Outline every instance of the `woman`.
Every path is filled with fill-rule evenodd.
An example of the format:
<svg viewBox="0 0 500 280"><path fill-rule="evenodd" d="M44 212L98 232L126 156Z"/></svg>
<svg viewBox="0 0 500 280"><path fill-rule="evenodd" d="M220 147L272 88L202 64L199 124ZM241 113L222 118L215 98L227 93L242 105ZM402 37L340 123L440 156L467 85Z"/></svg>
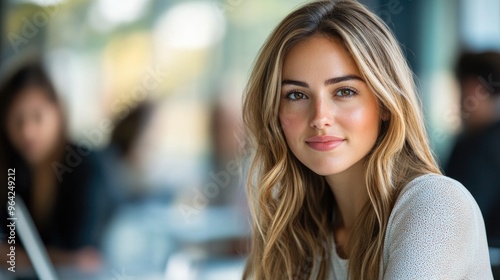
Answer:
<svg viewBox="0 0 500 280"><path fill-rule="evenodd" d="M99 233L102 228L105 215L105 194L99 172L94 155L87 149L70 144L66 137L63 111L51 82L41 66L36 63L30 63L20 68L4 83L0 93L0 114L1 127L0 131L1 153L0 163L6 176L8 168L15 168L15 188L16 198L21 197L26 203L44 243L55 264L76 266L86 270L94 270L100 266L100 255L97 250ZM17 265L27 264L26 255L19 245L19 238L16 242ZM2 205L5 205L6 190L2 195ZM2 218L6 215L4 206L1 212ZM7 244L1 243L3 253ZM7 221L5 216L2 221Z"/></svg>
<svg viewBox="0 0 500 280"><path fill-rule="evenodd" d="M442 176L430 150L411 72L396 41L386 25L377 17L356 1L320 1L308 4L287 16L273 32L261 50L247 86L244 101L243 117L254 153L249 173L248 192L253 218L252 246L244 274L244 279L492 279L483 220L475 201L460 183Z"/></svg>

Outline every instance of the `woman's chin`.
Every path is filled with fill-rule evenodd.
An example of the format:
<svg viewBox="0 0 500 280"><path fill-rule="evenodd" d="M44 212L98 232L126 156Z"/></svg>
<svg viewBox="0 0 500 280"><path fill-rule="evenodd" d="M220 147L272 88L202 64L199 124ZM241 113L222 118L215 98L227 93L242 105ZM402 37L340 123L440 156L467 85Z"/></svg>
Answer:
<svg viewBox="0 0 500 280"><path fill-rule="evenodd" d="M344 168L337 168L324 164L326 165L320 166L314 166L308 167L309 169L318 175L323 176L327 176L334 175L340 173L346 169ZM326 169L325 166L328 166Z"/></svg>

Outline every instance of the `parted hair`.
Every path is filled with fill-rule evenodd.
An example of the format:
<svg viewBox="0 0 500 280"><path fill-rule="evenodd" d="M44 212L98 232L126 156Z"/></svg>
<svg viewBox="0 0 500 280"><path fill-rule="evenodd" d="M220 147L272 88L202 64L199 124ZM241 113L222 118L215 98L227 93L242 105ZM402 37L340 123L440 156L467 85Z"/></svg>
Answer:
<svg viewBox="0 0 500 280"><path fill-rule="evenodd" d="M440 172L430 149L412 73L397 41L383 21L358 2L351 0L332 1L317 1L304 5L287 16L274 30L261 49L244 93L243 108L243 120L252 151L251 162L248 173L247 191L252 217L252 243L245 269L243 279L326 279L333 268L330 259L333 242L333 223L335 200L330 188L323 177L316 174L306 167L296 158L288 147L278 118L283 62L286 55L296 43L315 35L328 36L341 43L352 57L367 83L375 94L381 110L389 116L383 121L377 142L365 159L366 186L369 199L355 223L346 246L349 259L349 278L354 279L379 279L384 239L388 219L399 191L407 182L421 174Z"/></svg>

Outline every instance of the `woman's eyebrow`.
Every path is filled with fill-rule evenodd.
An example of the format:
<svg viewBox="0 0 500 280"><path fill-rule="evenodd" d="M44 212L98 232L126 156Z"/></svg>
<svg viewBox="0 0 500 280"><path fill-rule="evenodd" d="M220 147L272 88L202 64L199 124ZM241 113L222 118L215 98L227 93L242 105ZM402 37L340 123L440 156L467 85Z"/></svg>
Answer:
<svg viewBox="0 0 500 280"><path fill-rule="evenodd" d="M354 80L358 80L364 82L362 78L358 76L353 74L348 74L350 75L347 75L336 77L331 78L325 81L324 85L330 85L338 83L345 81ZM309 88L309 84L305 82L296 80L286 79L282 81L282 85L294 85Z"/></svg>
<svg viewBox="0 0 500 280"><path fill-rule="evenodd" d="M332 78L325 81L325 85L329 85L339 83L344 81L353 80L358 80L364 82L364 80L360 77L356 75L352 74L348 75L337 77Z"/></svg>
<svg viewBox="0 0 500 280"><path fill-rule="evenodd" d="M303 87L308 88L309 88L309 85L305 82L294 80L287 79L282 81L282 85L294 85Z"/></svg>

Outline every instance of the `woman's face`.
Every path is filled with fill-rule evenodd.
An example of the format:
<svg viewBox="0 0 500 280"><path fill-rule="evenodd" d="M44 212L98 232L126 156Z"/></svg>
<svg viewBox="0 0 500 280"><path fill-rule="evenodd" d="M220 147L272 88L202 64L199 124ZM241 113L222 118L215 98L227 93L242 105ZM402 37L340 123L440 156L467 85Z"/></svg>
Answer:
<svg viewBox="0 0 500 280"><path fill-rule="evenodd" d="M279 119L288 145L295 156L306 166L314 172L320 175L326 176L340 173L348 169L366 156L375 144L379 131L380 118L379 113L379 108L376 97L365 81L351 56L342 45L334 40L321 36L313 36L295 45L286 56L283 64L282 85L279 112Z"/></svg>
<svg viewBox="0 0 500 280"><path fill-rule="evenodd" d="M24 89L13 101L7 114L7 134L12 144L28 163L33 164L37 164L50 158L55 149L56 145L60 144L60 140L62 129L62 118L60 110L57 104L48 98L43 88L37 87L29 87Z"/></svg>

